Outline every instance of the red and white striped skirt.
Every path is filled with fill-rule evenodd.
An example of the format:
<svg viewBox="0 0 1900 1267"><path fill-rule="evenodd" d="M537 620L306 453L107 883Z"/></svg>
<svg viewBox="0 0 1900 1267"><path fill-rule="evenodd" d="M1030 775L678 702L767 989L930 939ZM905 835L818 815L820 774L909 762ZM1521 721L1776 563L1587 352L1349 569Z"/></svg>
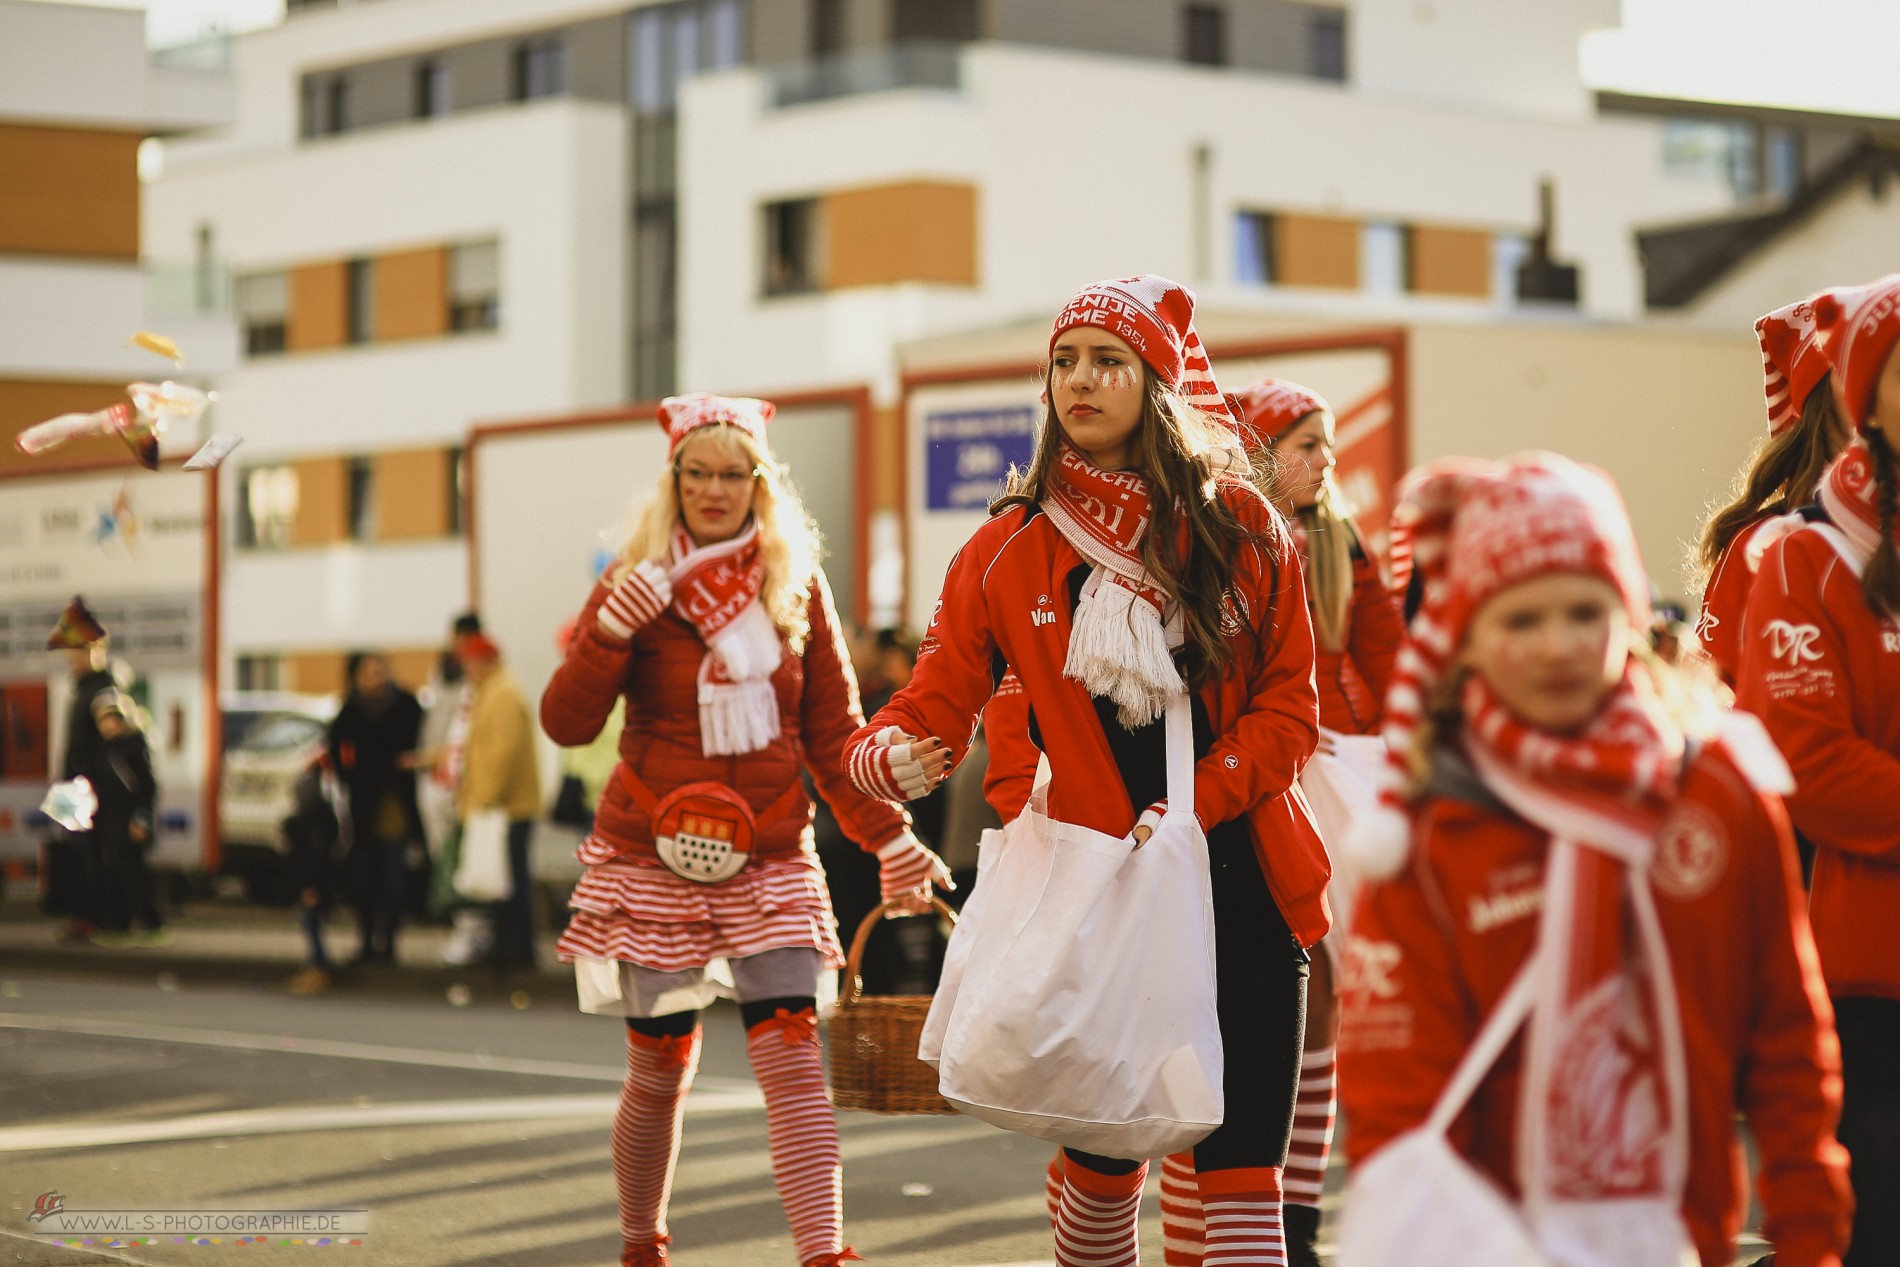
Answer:
<svg viewBox="0 0 1900 1267"><path fill-rule="evenodd" d="M775 949L805 947L819 950L833 968L845 963L823 871L815 852L808 849L790 857L754 861L734 878L710 885L687 880L660 866L639 866L622 860L613 848L590 836L577 855L587 866L569 901L573 915L557 946L562 961L589 958L630 962L655 971L676 972L707 965L711 960L740 958Z"/></svg>

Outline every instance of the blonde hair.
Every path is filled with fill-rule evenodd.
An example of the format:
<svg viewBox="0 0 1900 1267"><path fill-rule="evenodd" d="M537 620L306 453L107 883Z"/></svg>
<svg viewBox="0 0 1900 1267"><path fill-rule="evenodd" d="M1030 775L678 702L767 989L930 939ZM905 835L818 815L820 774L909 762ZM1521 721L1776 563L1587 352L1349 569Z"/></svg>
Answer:
<svg viewBox="0 0 1900 1267"><path fill-rule="evenodd" d="M785 467L743 430L723 423L697 429L681 442L680 450L702 439L724 454L751 463L754 473L750 515L758 526L758 541L765 572L760 601L769 617L790 643L794 654L800 654L810 633L809 594L823 554L820 532L804 507ZM641 512L620 556L627 565L650 559L664 567L670 554L675 527L680 523L676 456L661 472L654 495Z"/></svg>
<svg viewBox="0 0 1900 1267"><path fill-rule="evenodd" d="M1359 537L1351 518L1351 506L1334 478L1335 467L1329 465L1323 472L1314 505L1295 510L1306 531L1305 584L1312 611L1315 635L1322 650L1334 654L1344 650L1350 630L1350 611L1354 586L1352 550ZM1270 451L1281 439L1317 413L1321 417L1327 446L1333 446L1334 425L1330 411L1310 411L1268 441Z"/></svg>

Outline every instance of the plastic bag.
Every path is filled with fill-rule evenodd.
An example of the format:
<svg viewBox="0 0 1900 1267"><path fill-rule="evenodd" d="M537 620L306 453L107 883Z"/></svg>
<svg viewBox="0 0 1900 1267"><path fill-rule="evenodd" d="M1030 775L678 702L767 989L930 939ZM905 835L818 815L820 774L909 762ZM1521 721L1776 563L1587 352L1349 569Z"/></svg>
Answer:
<svg viewBox="0 0 1900 1267"><path fill-rule="evenodd" d="M460 857L455 872L454 890L464 898L473 901L497 901L508 897L511 889L507 852L508 817L504 809L494 808L470 812L463 828Z"/></svg>
<svg viewBox="0 0 1900 1267"><path fill-rule="evenodd" d="M945 976L920 1041L919 1057L938 1065L942 1095L962 1112L1038 1138L1116 1158L1158 1157L1189 1147L1216 1128L1223 1118L1222 1048L1215 1006L1213 919L1205 839L1192 812L1192 731L1186 696L1178 696L1167 710L1169 812L1144 846L1046 817L1037 797L984 852L978 883L946 954Z"/></svg>

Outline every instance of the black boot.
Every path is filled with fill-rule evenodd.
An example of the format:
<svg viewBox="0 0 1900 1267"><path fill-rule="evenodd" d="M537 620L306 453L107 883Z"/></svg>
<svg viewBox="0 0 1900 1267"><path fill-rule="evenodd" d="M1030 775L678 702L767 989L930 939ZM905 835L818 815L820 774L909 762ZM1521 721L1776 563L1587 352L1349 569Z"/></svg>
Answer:
<svg viewBox="0 0 1900 1267"><path fill-rule="evenodd" d="M1284 1203L1283 1216L1288 1267L1321 1267L1316 1248L1321 1212L1317 1206L1292 1203Z"/></svg>

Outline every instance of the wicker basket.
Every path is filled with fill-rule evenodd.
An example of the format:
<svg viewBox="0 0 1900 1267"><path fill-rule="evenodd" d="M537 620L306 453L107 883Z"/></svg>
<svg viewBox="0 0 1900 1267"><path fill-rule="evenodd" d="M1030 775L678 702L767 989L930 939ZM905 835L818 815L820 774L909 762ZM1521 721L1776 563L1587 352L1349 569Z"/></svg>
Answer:
<svg viewBox="0 0 1900 1267"><path fill-rule="evenodd" d="M939 1095L937 1071L917 1058L920 1034L932 996L864 996L859 968L870 933L892 904L886 903L875 908L861 924L850 947L845 973L845 990L829 1023L828 1090L836 1108L884 1114L945 1115L957 1112ZM933 896L932 907L954 926L956 912Z"/></svg>

